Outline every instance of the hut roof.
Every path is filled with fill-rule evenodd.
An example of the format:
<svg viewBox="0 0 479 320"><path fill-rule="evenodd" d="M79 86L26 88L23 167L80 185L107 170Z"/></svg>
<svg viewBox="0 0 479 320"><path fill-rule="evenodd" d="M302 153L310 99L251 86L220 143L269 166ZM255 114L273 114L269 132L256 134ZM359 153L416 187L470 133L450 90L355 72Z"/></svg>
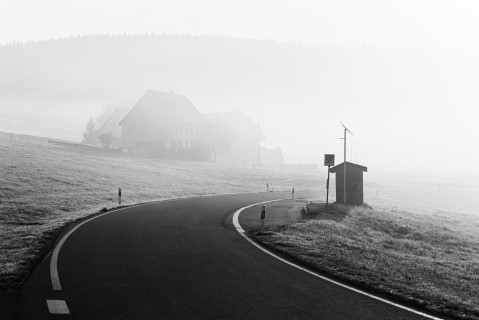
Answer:
<svg viewBox="0 0 479 320"><path fill-rule="evenodd" d="M367 167L352 163L348 162L346 162L347 166L347 170L363 171L367 172ZM340 164L338 164L338 165L331 168L330 167L330 172L333 173L338 172L338 171L342 172L344 164L344 162Z"/></svg>

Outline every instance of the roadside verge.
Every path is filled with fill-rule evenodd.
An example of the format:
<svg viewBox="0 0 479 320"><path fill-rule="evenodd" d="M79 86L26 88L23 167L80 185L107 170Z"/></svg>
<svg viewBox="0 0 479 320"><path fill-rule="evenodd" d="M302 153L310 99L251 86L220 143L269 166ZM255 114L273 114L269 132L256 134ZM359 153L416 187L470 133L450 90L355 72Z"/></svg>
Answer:
<svg viewBox="0 0 479 320"><path fill-rule="evenodd" d="M232 218L233 224L238 233L249 242L257 248L265 253L282 262L322 280L327 281L341 287L379 301L416 314L424 317L430 319L442 320L442 318L436 317L416 310L369 293L337 281L328 277L324 276L288 260L269 250L259 244L248 236L246 231L243 228L239 221L240 215L242 212L248 209L258 207L255 211L259 210L260 206L275 202L281 201L283 200L272 200L253 204L246 206L235 211ZM251 228L255 227L249 226Z"/></svg>

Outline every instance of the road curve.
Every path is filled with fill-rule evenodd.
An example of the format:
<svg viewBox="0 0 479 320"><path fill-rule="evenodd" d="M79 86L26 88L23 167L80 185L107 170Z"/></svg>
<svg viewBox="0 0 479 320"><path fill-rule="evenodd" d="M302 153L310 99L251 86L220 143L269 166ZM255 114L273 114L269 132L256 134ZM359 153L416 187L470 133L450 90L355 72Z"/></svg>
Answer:
<svg viewBox="0 0 479 320"><path fill-rule="evenodd" d="M53 319L58 317L81 319L425 319L420 316L335 285L292 267L262 252L245 240L233 227L231 214L240 208L253 203L288 197L290 193L260 193L196 198L161 202L124 209L99 217L84 224L72 233L64 243L58 255L58 271L62 290L53 290L50 275L50 255L39 265L21 290L16 305L16 316L20 319ZM68 312L68 314L54 314L50 312Z"/></svg>

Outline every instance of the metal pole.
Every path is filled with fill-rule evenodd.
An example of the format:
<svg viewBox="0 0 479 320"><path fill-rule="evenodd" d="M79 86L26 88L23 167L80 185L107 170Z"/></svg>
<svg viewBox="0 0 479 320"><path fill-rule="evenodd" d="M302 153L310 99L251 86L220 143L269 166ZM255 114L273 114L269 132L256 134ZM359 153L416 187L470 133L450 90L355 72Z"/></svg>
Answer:
<svg viewBox="0 0 479 320"><path fill-rule="evenodd" d="M344 132L344 183L343 187L344 197L344 204L346 204L346 169L346 131L347 129L345 127Z"/></svg>
<svg viewBox="0 0 479 320"><path fill-rule="evenodd" d="M348 130L344 124L340 122L341 124L344 128L344 161L343 166L344 164L344 169L343 176L344 174L343 188L343 192L344 194L343 201L345 205L347 200L346 183L347 179L346 178L346 170L347 172L346 165L346 140L347 130L352 136L352 132Z"/></svg>
<svg viewBox="0 0 479 320"><path fill-rule="evenodd" d="M329 184L330 170L330 166L328 166L328 171L327 186L327 191L326 206L326 212L328 208L328 204L329 190Z"/></svg>

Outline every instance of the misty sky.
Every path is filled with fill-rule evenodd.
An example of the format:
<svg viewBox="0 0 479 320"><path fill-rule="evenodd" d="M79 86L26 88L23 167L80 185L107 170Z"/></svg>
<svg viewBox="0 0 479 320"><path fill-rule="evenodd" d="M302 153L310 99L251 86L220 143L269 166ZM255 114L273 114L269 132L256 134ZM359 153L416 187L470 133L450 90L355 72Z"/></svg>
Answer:
<svg viewBox="0 0 479 320"><path fill-rule="evenodd" d="M91 34L149 33L220 35L266 39L305 41L346 45L375 45L389 48L470 51L479 52L477 33L479 29L479 3L475 1L413 0L391 1L372 0L368 1L344 0L333 1L309 0L292 1L276 0L244 0L240 1L222 0L131 1L65 0L28 1L20 0L2 0L0 15L2 26L0 30L0 42L35 40Z"/></svg>
<svg viewBox="0 0 479 320"><path fill-rule="evenodd" d="M479 118L477 92L479 83L476 70L477 62L472 57L479 52L479 2L475 1L289 1L193 1L86 1L10 1L0 0L0 45L12 42L64 38L73 36L97 34L146 34L224 35L229 37L280 40L357 47L371 46L400 51L424 51L447 55L453 65L457 60L471 59L471 71L463 76L463 72L453 73L464 92L452 91L435 100L433 91L430 99L422 101L420 108L415 105L407 107L381 105L361 106L358 111L353 101L350 109L337 109L333 100L327 105L318 106L297 96L298 102L307 106L298 115L294 107L277 109L273 106L236 105L232 99L231 109L239 108L255 120L260 120L271 139L282 147L288 162L321 163L323 153L336 153L338 164L342 158L342 128L338 121L346 123L354 134L354 148L353 161L383 171L424 171L428 173L446 172L454 174L453 167L479 162L475 128ZM219 107L204 97L176 89L189 97L202 112L216 111ZM101 111L97 105L84 108L82 122L92 113ZM479 169L473 168L472 173L479 175ZM172 88L152 88L167 91ZM21 85L22 78L13 82Z"/></svg>

